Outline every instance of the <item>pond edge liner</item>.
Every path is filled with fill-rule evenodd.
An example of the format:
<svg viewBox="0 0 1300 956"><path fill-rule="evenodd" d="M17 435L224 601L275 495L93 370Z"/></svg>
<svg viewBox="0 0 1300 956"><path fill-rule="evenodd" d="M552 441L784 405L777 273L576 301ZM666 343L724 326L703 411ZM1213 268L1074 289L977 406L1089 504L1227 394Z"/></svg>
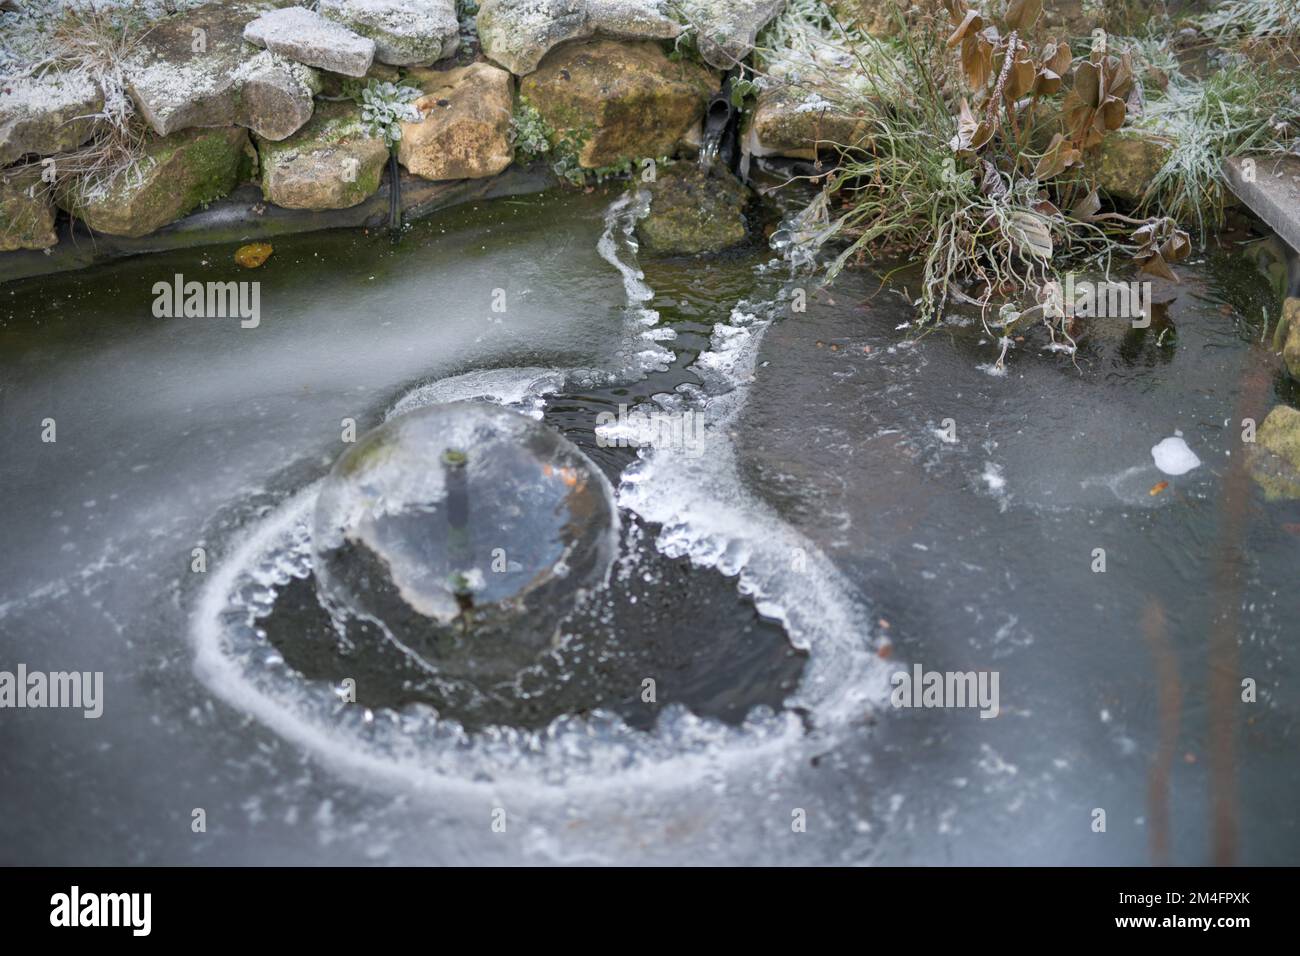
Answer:
<svg viewBox="0 0 1300 956"><path fill-rule="evenodd" d="M337 228L385 228L390 218L390 180L386 175L378 190L356 206L332 210L287 209L265 201L257 183L243 183L225 197L146 236L135 238L99 234L74 218L64 217L57 227L59 243L47 250L22 250L0 253L0 283L69 272L137 255L224 244L236 244ZM421 219L448 208L469 202L540 193L559 185L559 180L545 165L527 168L512 166L495 176L478 179L431 181L403 172L399 190L403 222Z"/></svg>

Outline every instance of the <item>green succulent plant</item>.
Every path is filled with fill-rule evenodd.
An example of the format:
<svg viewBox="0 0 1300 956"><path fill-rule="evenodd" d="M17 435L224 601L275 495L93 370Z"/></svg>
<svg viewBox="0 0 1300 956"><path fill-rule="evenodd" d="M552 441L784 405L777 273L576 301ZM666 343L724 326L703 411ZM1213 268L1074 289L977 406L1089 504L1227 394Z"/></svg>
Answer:
<svg viewBox="0 0 1300 956"><path fill-rule="evenodd" d="M359 101L362 107L362 122L368 134L376 138L381 138L391 150L401 139L401 123L419 121L421 113L411 102L423 95L421 91L415 88L372 79L360 93Z"/></svg>

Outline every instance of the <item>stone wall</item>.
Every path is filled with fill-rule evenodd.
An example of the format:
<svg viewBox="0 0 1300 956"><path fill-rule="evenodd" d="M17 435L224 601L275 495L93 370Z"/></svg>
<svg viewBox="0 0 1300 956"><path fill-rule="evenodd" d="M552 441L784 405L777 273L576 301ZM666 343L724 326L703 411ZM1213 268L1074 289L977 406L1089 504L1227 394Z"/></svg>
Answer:
<svg viewBox="0 0 1300 956"><path fill-rule="evenodd" d="M784 12L785 0L481 0L320 0L315 11L288 0L233 0L186 6L150 26L119 65L117 87L103 87L85 71L47 69L0 83L0 253L46 249L58 243L60 209L100 235L136 238L166 226L248 181L260 186L264 203L288 209L320 211L354 208L375 195L385 180L390 148L406 173L434 182L490 177L542 154L571 180L629 169L645 160L693 154L700 142L702 117L730 71L742 62L763 76L746 105L740 145L749 156L815 160L837 144L866 144L874 90L860 88L862 58L889 55L866 45L850 56L806 48L753 52L765 26ZM1112 199L1137 195L1168 145L1129 135L1109 146L1097 163ZM144 136L129 167L111 177L82 171L85 155L101 147L113 101L124 96ZM387 141L356 96L367 83L409 89L409 101ZM886 0L831 0L830 7L842 23L885 36L900 25ZM908 17L940 6L939 0L921 0L908 6Z"/></svg>
<svg viewBox="0 0 1300 956"><path fill-rule="evenodd" d="M54 219L61 209L101 236L136 238L154 232L252 179L266 202L287 209L336 210L360 205L380 189L391 147L405 172L434 182L497 176L516 159L516 118L521 92L549 153L565 157L577 172L626 166L644 157L669 157L693 137L722 73L708 64L669 55L688 21L662 0L485 0L479 8L449 0L321 0L316 10L283 0L235 0L180 7L142 31L105 87L88 70L36 70L0 85L0 252L47 249L59 241ZM723 42L708 47L723 62L747 55L757 29L783 6L783 0L735 4L695 2L691 13ZM111 140L106 97L126 97L142 138L110 176L95 158ZM391 83L412 101L389 138L356 100L369 83Z"/></svg>

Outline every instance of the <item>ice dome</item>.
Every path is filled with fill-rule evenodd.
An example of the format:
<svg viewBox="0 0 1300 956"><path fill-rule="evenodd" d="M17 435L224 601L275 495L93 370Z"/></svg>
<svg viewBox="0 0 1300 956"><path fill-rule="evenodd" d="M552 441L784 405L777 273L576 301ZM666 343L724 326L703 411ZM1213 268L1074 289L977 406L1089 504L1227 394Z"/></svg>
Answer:
<svg viewBox="0 0 1300 956"><path fill-rule="evenodd" d="M399 416L368 433L339 458L320 490L313 521L313 563L321 598L332 609L376 623L431 670L457 677L507 676L530 664L557 639L559 624L583 593L605 582L617 548L618 516L612 490L604 475L578 448L551 428L522 414L480 402L427 406Z"/></svg>

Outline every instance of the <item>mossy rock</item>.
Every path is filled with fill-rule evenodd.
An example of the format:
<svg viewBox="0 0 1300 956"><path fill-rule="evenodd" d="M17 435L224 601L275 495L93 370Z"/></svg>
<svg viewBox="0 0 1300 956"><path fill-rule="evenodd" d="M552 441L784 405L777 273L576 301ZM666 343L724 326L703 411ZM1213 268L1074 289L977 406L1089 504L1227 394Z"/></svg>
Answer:
<svg viewBox="0 0 1300 956"><path fill-rule="evenodd" d="M317 210L349 208L362 202L377 191L388 159L388 149L382 140L368 135L362 127L359 106L348 102L320 103L308 124L287 139L276 141L257 139L262 193L265 199L285 208Z"/></svg>
<svg viewBox="0 0 1300 956"><path fill-rule="evenodd" d="M353 89L364 86L370 81L388 82L400 85L403 81L402 70L396 67L380 63L374 63L363 78L358 78L325 71L320 71L321 83L320 97L334 99L351 95Z"/></svg>
<svg viewBox="0 0 1300 956"><path fill-rule="evenodd" d="M815 57L803 51L790 49L772 53L754 54L764 74L756 101L743 120L741 134L745 150L753 156L777 156L811 160L842 147L854 148L866 146L872 114L893 96L911 95L902 89L891 91L889 87L898 81L885 78L903 76L906 69L889 44L861 45L851 51L843 50L831 56Z"/></svg>
<svg viewBox="0 0 1300 956"><path fill-rule="evenodd" d="M1300 410L1282 405L1274 408L1257 429L1255 446L1251 448L1248 460L1252 476L1264 491L1266 498L1270 500L1300 499Z"/></svg>
<svg viewBox="0 0 1300 956"><path fill-rule="evenodd" d="M574 152L577 163L585 169L599 169L642 158L668 155L704 114L709 98L721 86L718 74L696 63L671 61L657 44L647 42L629 43L601 40L566 44L548 54L535 72L521 80L520 94L534 106L554 133L552 147Z"/></svg>
<svg viewBox="0 0 1300 956"><path fill-rule="evenodd" d="M77 178L56 191L58 205L100 233L134 238L144 236L186 215L197 207L229 193L237 184L241 168L246 168L247 131L239 127L192 129L146 141L141 158L105 188Z"/></svg>
<svg viewBox="0 0 1300 956"><path fill-rule="evenodd" d="M636 233L642 251L649 256L694 255L717 252L745 242L749 236L745 209L751 197L750 190L728 171L718 166L705 170L694 164L680 163L661 172L654 183L647 187L651 195L649 214L638 223Z"/></svg>
<svg viewBox="0 0 1300 956"><path fill-rule="evenodd" d="M38 169L32 169L21 172L11 172L0 179L0 252L24 249L44 249L55 245L58 240L54 227L54 208L49 195L49 189L41 180Z"/></svg>
<svg viewBox="0 0 1300 956"><path fill-rule="evenodd" d="M1280 300L1286 299L1290 282L1290 271L1287 248L1284 242L1275 236L1270 236L1244 246L1242 250L1244 257L1253 264L1268 282L1271 289Z"/></svg>
<svg viewBox="0 0 1300 956"><path fill-rule="evenodd" d="M1096 184L1114 200L1130 205L1137 205L1143 200L1148 188L1167 160L1174 144L1167 138L1136 130L1122 129L1108 134L1099 146L1084 159L1094 175Z"/></svg>
<svg viewBox="0 0 1300 956"><path fill-rule="evenodd" d="M1295 380L1300 380L1300 298L1287 298L1284 304L1281 322L1286 332L1286 337L1283 349L1283 358L1290 374Z"/></svg>

